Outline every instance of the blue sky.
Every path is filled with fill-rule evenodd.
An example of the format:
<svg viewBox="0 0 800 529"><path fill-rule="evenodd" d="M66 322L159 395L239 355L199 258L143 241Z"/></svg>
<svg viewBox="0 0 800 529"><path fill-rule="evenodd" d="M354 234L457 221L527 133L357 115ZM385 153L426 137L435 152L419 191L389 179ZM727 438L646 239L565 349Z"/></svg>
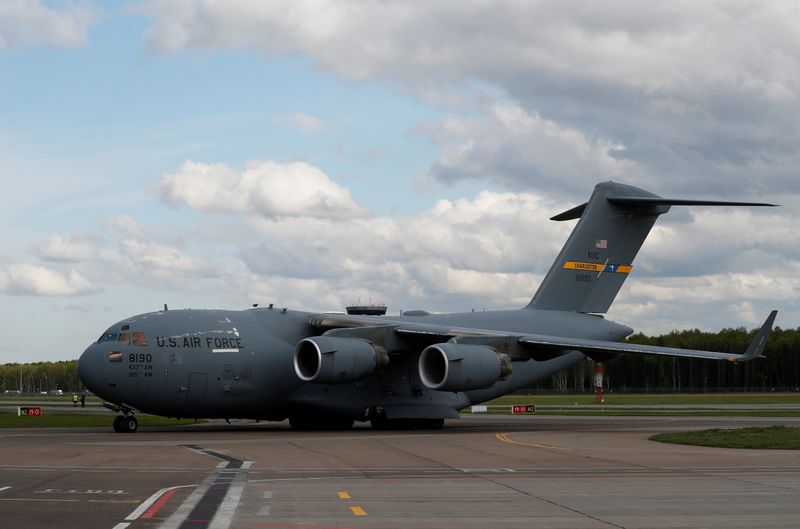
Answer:
<svg viewBox="0 0 800 529"><path fill-rule="evenodd" d="M637 185L664 196L774 201L783 205L779 210L676 210L658 221L609 317L645 332L758 325L771 308L780 309L778 326L797 326L799 161L800 41L790 21L795 8L789 3L675 3L655 9L636 2L582 3L453 2L393 3L198 1L102 2L0 0L0 173L5 190L0 196L0 307L5 345L0 362L71 359L115 320L163 306L244 308L258 302L311 310L338 310L359 298L387 301L391 312L413 308L443 311L516 307L526 304L572 227L546 218L585 200L596 182L612 179Z"/></svg>

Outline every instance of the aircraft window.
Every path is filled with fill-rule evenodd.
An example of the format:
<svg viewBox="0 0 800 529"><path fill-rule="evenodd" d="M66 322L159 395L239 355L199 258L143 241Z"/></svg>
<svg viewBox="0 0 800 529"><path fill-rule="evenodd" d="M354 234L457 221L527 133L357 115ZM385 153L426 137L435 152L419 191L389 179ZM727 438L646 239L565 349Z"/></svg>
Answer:
<svg viewBox="0 0 800 529"><path fill-rule="evenodd" d="M147 341L144 332L132 332L132 341L134 346L145 347L147 346Z"/></svg>
<svg viewBox="0 0 800 529"><path fill-rule="evenodd" d="M123 353L120 351L111 351L107 353L108 360L111 362L121 362L123 357Z"/></svg>
<svg viewBox="0 0 800 529"><path fill-rule="evenodd" d="M128 344L130 344L130 333L126 332L121 332L118 338L118 342Z"/></svg>
<svg viewBox="0 0 800 529"><path fill-rule="evenodd" d="M104 334L99 338L98 342L102 342L115 341L117 340L117 333L113 333L109 332Z"/></svg>

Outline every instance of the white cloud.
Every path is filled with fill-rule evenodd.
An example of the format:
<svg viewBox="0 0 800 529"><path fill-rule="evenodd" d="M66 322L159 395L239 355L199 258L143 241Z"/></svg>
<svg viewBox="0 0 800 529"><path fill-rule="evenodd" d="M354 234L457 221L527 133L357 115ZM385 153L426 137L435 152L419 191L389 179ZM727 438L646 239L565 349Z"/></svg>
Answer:
<svg viewBox="0 0 800 529"><path fill-rule="evenodd" d="M303 162L278 163L266 160L248 162L243 171L238 172L222 164L208 164L186 161L173 173L163 175L154 188L162 201L174 205L184 204L195 210L230 213L249 213L268 217L305 216L325 218L365 217L369 212L352 201L349 190L333 182L318 168Z"/></svg>
<svg viewBox="0 0 800 529"><path fill-rule="evenodd" d="M316 278L324 280L324 292L337 300L334 309L358 298L378 298L388 301L396 308L424 305L433 310L468 310L477 304L495 306L521 306L530 299L538 279L542 277L567 235L569 227L561 223L546 223L546 218L566 207L532 194L482 192L472 200L439 201L428 211L406 218L339 219L334 221L310 218L252 219L250 224L260 242L243 251L242 258L251 270L264 280L278 276L290 278ZM305 303L318 303L313 298Z"/></svg>
<svg viewBox="0 0 800 529"><path fill-rule="evenodd" d="M61 9L50 8L39 0L0 0L0 50L26 46L43 44L57 48L70 47L83 44L86 40L89 26L95 17L89 7L79 4L68 5Z"/></svg>
<svg viewBox="0 0 800 529"><path fill-rule="evenodd" d="M137 283L152 288L191 288L192 283L205 278L216 276L219 272L219 267L205 259L193 256L175 247L150 240L123 239L116 248L101 252L99 265L103 268L96 273L110 283L115 282Z"/></svg>
<svg viewBox="0 0 800 529"><path fill-rule="evenodd" d="M90 294L95 293L97 290L88 279L73 269L65 274L40 266L22 263L8 265L0 269L0 292L15 295L50 296L70 296Z"/></svg>
<svg viewBox="0 0 800 529"><path fill-rule="evenodd" d="M68 237L64 237L59 235L53 235L49 237L41 243L35 246L34 253L39 257L45 260L60 262L71 262L75 263L87 261L95 256L100 246L104 244L103 239L90 232L84 231L80 231L72 234Z"/></svg>
<svg viewBox="0 0 800 529"><path fill-rule="evenodd" d="M632 175L642 172L636 164L623 158L624 146L605 139L591 137L579 129L559 125L538 115L529 113L519 106L507 104L494 104L488 110L485 119L469 119L450 117L437 124L429 125L420 129L443 146L441 153L430 169L432 177L444 182L452 182L469 178L490 180L504 187L530 190L535 184L550 189L567 189L576 194L584 193L600 179L613 179L630 181Z"/></svg>
<svg viewBox="0 0 800 529"><path fill-rule="evenodd" d="M304 134L310 135L317 134L323 131L325 127L324 122L318 118L302 112L298 112L293 114L282 117L276 120L278 124L298 131Z"/></svg>
<svg viewBox="0 0 800 529"><path fill-rule="evenodd" d="M570 143L587 141L591 153L579 153L575 164L565 157L566 166L551 167L537 159L537 169L578 169L584 178L606 179L612 175L598 173L618 166L611 160L593 170L588 163L592 152L612 148L605 156L637 163L652 179L669 177L674 189L692 189L735 196L771 188L799 193L800 183L794 172L800 160L796 147L800 139L795 117L800 113L800 63L796 59L800 45L794 1L755 3L745 0L709 3L686 0L655 5L632 0L602 2L541 2L440 0L418 4L372 0L355 3L320 0L201 2L162 0L148 3L140 10L154 19L146 43L162 52L193 48L254 50L269 57L299 53L310 56L317 66L348 80L386 81L413 88L418 94L460 92L475 86L490 86L493 99L509 97L535 119L539 135L566 148ZM483 159L447 150L441 160L478 161L488 179L510 171L513 160ZM549 123L562 138L545 135ZM562 136L572 130L578 137Z"/></svg>
<svg viewBox="0 0 800 529"><path fill-rule="evenodd" d="M120 234L137 238L144 238L148 233L147 228L140 222L125 214L120 214L115 217L107 219L104 223L106 227Z"/></svg>

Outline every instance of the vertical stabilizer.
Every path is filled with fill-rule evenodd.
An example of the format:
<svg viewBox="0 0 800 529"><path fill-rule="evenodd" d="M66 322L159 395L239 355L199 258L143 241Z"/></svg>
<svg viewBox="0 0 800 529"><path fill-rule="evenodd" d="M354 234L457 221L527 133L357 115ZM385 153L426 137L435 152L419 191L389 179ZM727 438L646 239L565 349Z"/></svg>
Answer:
<svg viewBox="0 0 800 529"><path fill-rule="evenodd" d="M526 308L594 313L603 313L607 311L632 269L633 261L659 215L668 212L672 205L737 206L774 206L770 204L762 203L663 198L654 194L632 186L610 182L597 184L588 202L555 216L551 220L580 219L539 288Z"/></svg>
<svg viewBox="0 0 800 529"><path fill-rule="evenodd" d="M579 221L527 308L581 312L602 313L607 311L632 269L633 260L659 215L669 210L669 206L658 205L628 207L616 205L609 201L609 197L624 197L661 198L656 195L635 187L611 182L597 184L588 202L553 218L553 220L567 220L580 216Z"/></svg>

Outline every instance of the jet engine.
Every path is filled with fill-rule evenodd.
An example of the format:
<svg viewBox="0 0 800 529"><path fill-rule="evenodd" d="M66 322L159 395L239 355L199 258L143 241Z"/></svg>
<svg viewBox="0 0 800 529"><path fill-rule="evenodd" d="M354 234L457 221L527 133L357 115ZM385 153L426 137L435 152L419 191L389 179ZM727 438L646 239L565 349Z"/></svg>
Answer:
<svg viewBox="0 0 800 529"><path fill-rule="evenodd" d="M364 378L379 368L388 364L388 354L381 348L377 348L369 341L358 338L317 336L303 339L297 345L293 357L295 372L302 381L326 384L340 383L357 381Z"/></svg>
<svg viewBox="0 0 800 529"><path fill-rule="evenodd" d="M422 351L419 361L419 375L424 385L430 389L444 391L465 391L486 388L512 372L511 361L508 355L500 353L491 347L482 345L449 343L430 345Z"/></svg>

